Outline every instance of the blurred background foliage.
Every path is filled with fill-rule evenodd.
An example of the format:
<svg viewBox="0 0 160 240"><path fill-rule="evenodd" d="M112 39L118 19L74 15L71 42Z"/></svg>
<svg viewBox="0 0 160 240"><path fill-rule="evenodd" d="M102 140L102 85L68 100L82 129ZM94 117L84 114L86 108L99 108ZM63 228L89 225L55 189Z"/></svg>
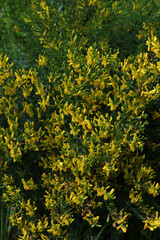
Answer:
<svg viewBox="0 0 160 240"><path fill-rule="evenodd" d="M26 14L30 12L30 0L17 0L13 1L11 0L7 0L5 1L1 1L0 4L0 47L1 51L9 57L11 62L14 62L16 68L21 67L26 68L33 64L33 62L36 56L38 56L40 50L40 46L39 41L36 40L30 30L29 26L25 23L24 18ZM29 50L32 49L32 51Z"/></svg>

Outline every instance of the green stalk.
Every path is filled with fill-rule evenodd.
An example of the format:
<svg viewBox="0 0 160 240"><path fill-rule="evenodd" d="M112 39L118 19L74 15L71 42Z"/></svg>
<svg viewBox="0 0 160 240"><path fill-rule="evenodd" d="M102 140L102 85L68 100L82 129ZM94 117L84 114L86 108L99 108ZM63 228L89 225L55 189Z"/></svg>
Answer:
<svg viewBox="0 0 160 240"><path fill-rule="evenodd" d="M10 209L6 209L6 214L5 227L5 231L6 235L5 233L6 238L5 236L6 239L4 240L8 240L9 236L10 228L9 215L10 217Z"/></svg>
<svg viewBox="0 0 160 240"><path fill-rule="evenodd" d="M2 198L3 194L3 190L2 188L1 201L1 240L3 240L3 236L4 224L4 204Z"/></svg>
<svg viewBox="0 0 160 240"><path fill-rule="evenodd" d="M105 229L107 227L107 223L106 223L99 232L95 239L96 240L98 240L100 237L102 233Z"/></svg>

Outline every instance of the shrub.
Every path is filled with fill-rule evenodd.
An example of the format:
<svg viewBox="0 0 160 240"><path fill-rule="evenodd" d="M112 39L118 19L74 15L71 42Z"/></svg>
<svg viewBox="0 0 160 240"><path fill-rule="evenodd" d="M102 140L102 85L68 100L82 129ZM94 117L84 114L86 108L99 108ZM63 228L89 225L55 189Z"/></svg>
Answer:
<svg viewBox="0 0 160 240"><path fill-rule="evenodd" d="M33 12L24 20L31 25L35 37L41 41L42 50L33 67L27 70L23 68L15 70L14 65L9 63L7 55L0 55L1 80L0 101L0 147L1 155L0 168L5 192L2 196L8 207L12 207L10 218L12 225L18 228L19 239L101 239L115 236L120 237L135 225L144 237L147 229L152 231L159 227L158 204L159 191L160 187L157 173L159 166L156 158L151 161L145 153L145 148L149 145L154 151L159 145L153 139L149 139L149 123L151 116L153 121L159 119L159 109L156 109L159 102L160 45L152 30L146 43L147 52L143 51L135 57L129 57L123 61L119 60L118 52L113 52L109 47L104 38L92 41L89 37L89 31L97 32L101 22L96 21L96 17L108 10L98 1L76 1L69 5L70 1L65 1L66 5L59 5L54 8L52 4L46 1L32 1ZM75 11L70 22L66 15L71 12L71 5ZM86 25L85 10L89 15Z"/></svg>

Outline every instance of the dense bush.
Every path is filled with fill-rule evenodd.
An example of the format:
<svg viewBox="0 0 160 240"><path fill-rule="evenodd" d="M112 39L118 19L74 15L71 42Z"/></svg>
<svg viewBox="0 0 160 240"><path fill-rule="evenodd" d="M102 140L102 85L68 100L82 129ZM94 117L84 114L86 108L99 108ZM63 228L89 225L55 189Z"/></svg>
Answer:
<svg viewBox="0 0 160 240"><path fill-rule="evenodd" d="M133 20L141 14L142 5L135 1L127 5L126 1L109 1L84 0L80 1L32 1L31 5L24 18L27 29L31 28L32 36L34 40L33 52L26 54L25 66L18 68L10 62L6 55L0 54L0 116L0 145L1 157L0 161L1 181L5 189L3 198L7 206L11 208L10 221L17 230L17 239L108 239L119 239L124 237L130 239L147 239L148 234L159 227L159 194L160 190L158 173L160 168L158 156L159 152L159 112L160 46L159 41L155 36L157 24L151 19L147 19L149 8L154 17L153 6L158 6L158 1L147 3L139 25L122 24L122 30L118 27L117 23L129 18L127 11L132 13ZM128 41L128 46L132 46L131 51L123 46L125 30L129 28L128 39L138 39L133 43ZM39 56L35 56L29 61L29 55L34 53L39 49ZM112 18L115 29L109 30ZM137 235L133 237L132 232L136 227ZM117 42L120 54L116 49ZM24 52L28 46L24 44ZM107 26L109 31L103 31ZM115 36L119 36L119 43ZM150 233L153 240L154 234Z"/></svg>

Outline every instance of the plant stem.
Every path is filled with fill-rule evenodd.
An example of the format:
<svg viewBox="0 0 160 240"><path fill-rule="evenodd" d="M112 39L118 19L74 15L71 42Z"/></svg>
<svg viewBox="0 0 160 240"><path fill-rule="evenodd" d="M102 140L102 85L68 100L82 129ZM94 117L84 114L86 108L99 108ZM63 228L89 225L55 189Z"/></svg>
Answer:
<svg viewBox="0 0 160 240"><path fill-rule="evenodd" d="M98 240L100 237L102 233L105 229L107 227L107 223L106 223L99 232L95 239L96 240Z"/></svg>
<svg viewBox="0 0 160 240"><path fill-rule="evenodd" d="M1 240L3 240L3 235L4 225L3 227L4 223L4 205L2 197L3 195L3 191L2 189L1 200L0 198L1 202Z"/></svg>

